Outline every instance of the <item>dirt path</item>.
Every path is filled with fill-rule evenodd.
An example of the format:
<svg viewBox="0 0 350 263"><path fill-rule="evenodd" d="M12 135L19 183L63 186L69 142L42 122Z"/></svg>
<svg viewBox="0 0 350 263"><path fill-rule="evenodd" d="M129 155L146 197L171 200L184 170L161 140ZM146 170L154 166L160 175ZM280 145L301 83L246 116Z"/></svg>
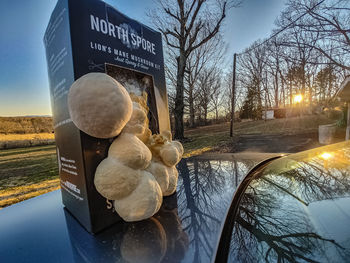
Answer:
<svg viewBox="0 0 350 263"><path fill-rule="evenodd" d="M286 135L282 134L278 135L241 135L236 138L233 143L230 144L229 151L234 152L242 152L247 151L254 152L277 153L294 153L322 146L318 141L318 132L307 132L298 134ZM334 142L342 141L342 138L336 138Z"/></svg>
<svg viewBox="0 0 350 263"><path fill-rule="evenodd" d="M317 140L317 134L313 133L305 133L307 134L287 135L242 135L237 138L231 147L231 152L241 152L246 151L257 152L261 152L278 153L276 152L292 153L301 151L316 147L321 146Z"/></svg>

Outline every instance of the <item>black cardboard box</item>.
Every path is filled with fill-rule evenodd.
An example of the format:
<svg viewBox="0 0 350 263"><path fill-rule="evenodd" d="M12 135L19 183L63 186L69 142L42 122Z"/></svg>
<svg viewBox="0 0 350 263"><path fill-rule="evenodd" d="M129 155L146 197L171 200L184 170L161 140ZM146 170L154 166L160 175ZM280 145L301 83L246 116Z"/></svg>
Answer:
<svg viewBox="0 0 350 263"><path fill-rule="evenodd" d="M120 220L119 216L109 208L108 201L97 192L93 183L94 174L97 166L107 155L108 148L112 141L111 139L97 139L82 132L73 124L70 118L67 105L67 94L72 83L81 76L90 72L105 72L118 80L119 76L131 76L138 82L144 77L149 79L147 89L151 120L150 125L152 132L159 132L170 129L168 105L165 81L163 56L161 34L138 22L129 18L104 2L96 0L59 0L52 14L44 37L50 86L52 110L61 184L63 204L82 225L90 232L95 233Z"/></svg>

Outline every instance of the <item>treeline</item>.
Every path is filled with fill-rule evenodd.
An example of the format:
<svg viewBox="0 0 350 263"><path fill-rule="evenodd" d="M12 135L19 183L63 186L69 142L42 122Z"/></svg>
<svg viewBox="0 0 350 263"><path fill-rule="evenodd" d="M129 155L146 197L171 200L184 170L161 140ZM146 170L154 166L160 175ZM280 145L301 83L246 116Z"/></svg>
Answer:
<svg viewBox="0 0 350 263"><path fill-rule="evenodd" d="M262 111L267 108L291 108L296 105L306 113L321 112L324 108L333 106L337 102L334 98L343 80L350 73L350 9L348 0L287 0L285 8L275 22L275 28L267 39L258 40L237 56L235 100L235 112L242 118L262 119ZM166 64L167 84L169 92L169 105L174 127L176 138L183 138L183 126L193 127L215 121L230 120L232 96L232 67L227 67L227 61L232 61L232 55L227 52L221 29L221 23L228 6L240 8L237 1L224 1L218 6L215 1L188 0L187 4L179 4L174 1L162 2L151 17L163 34L167 46ZM298 93L303 97L302 101L296 104L294 98Z"/></svg>
<svg viewBox="0 0 350 263"><path fill-rule="evenodd" d="M231 90L230 75L227 75L224 69L227 64L225 60L227 53L227 48L223 40L222 35L218 34L215 37L198 48L191 53L187 60L184 76L184 126L192 128L198 126L221 122L229 120ZM175 88L177 80L176 75L176 61L172 55L168 56L166 71L168 79L169 103L170 113L173 120L176 112L175 102L176 98L176 90Z"/></svg>
<svg viewBox="0 0 350 263"><path fill-rule="evenodd" d="M241 117L250 118L261 118L261 113L264 108L300 106L305 113L321 112L325 108L334 106L338 103L335 97L341 83L350 72L350 6L349 1L345 0L332 1L328 0L319 1L307 0L288 0L286 7L276 21L276 27L271 37L265 40L256 41L242 53L238 55L237 72L237 107L240 111ZM296 95L302 95L302 101L297 103L294 99Z"/></svg>
<svg viewBox="0 0 350 263"><path fill-rule="evenodd" d="M0 134L20 134L41 133L52 133L53 131L52 117L0 117Z"/></svg>

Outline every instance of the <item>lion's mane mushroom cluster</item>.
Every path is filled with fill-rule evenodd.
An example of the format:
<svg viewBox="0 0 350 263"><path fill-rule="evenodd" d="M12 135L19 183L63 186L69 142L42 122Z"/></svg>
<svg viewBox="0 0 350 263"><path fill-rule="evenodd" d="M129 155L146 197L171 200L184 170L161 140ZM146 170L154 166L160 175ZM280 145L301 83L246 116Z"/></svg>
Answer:
<svg viewBox="0 0 350 263"><path fill-rule="evenodd" d="M139 221L150 217L157 213L161 206L163 197L173 194L176 190L178 174L175 165L182 159L183 149L181 143L171 140L170 130L159 134L152 134L149 128L147 100L147 95L137 96L133 93L129 94L121 84L111 77L103 73L89 73L76 80L71 87L68 96L68 107L72 121L79 129L91 136L99 138L112 138L117 136L109 148L108 155L98 166L95 173L94 183L97 190L102 196L109 200L114 200L114 207L117 213L126 221Z"/></svg>

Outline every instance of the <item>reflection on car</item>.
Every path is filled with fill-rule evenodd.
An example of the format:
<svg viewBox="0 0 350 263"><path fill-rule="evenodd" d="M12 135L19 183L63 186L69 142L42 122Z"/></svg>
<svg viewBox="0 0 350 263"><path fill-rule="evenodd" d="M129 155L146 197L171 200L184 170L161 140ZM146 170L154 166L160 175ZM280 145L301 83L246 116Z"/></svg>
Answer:
<svg viewBox="0 0 350 263"><path fill-rule="evenodd" d="M343 143L295 154L273 161L255 173L241 195L239 204L234 208L236 209L231 237L228 261L235 262L349 262L350 258L350 143Z"/></svg>
<svg viewBox="0 0 350 263"><path fill-rule="evenodd" d="M128 223L122 221L95 235L89 234L61 204L60 191L55 191L0 210L0 262L31 262L215 262L348 262L350 257L350 141L332 145L282 157L274 154L243 153L237 154L211 154L184 159L178 164L179 174L179 182L176 194L165 198L161 209L154 217L140 222Z"/></svg>

